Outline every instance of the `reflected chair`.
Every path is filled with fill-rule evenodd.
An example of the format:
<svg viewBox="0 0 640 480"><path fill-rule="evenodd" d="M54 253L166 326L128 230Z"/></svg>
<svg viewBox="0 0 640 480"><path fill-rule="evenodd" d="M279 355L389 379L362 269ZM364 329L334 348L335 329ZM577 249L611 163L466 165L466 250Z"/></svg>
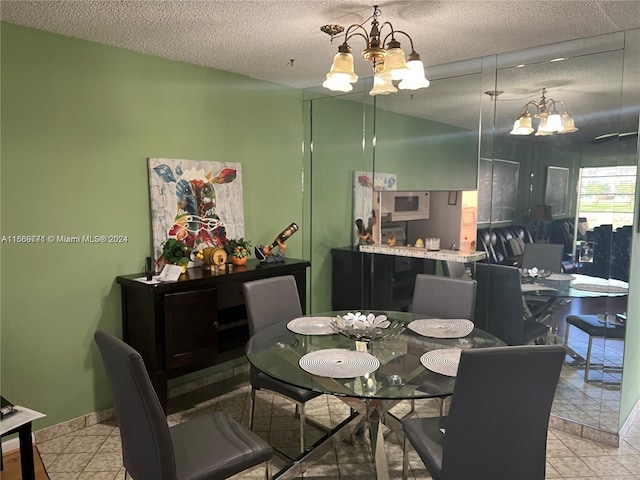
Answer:
<svg viewBox="0 0 640 480"><path fill-rule="evenodd" d="M477 281L477 300L475 314L475 322L478 327L485 330L504 341L508 345L522 345L534 341L541 344L549 331L548 326L536 320L543 317L547 313L542 309L538 310L533 316L529 316L526 310L520 284L521 279L519 269L515 267L477 263L476 266L475 277Z"/></svg>
<svg viewBox="0 0 640 480"><path fill-rule="evenodd" d="M542 244L530 243L525 245L522 266L524 268L535 268L547 270L553 273L560 273L562 270L562 263L564 252L564 246L559 244Z"/></svg>
<svg viewBox="0 0 640 480"><path fill-rule="evenodd" d="M405 438L403 461L403 479L407 479L408 457L408 442L412 445L435 480L487 479L496 480L545 480L546 446L549 416L565 353L564 347L557 345L528 345L518 346L470 349L462 351L448 417L414 418L402 421Z"/></svg>
<svg viewBox="0 0 640 480"><path fill-rule="evenodd" d="M621 325L614 325L605 319L602 323L597 315L568 315L566 319L564 346L569 348L570 326L573 326L586 333L589 337L588 342L587 352L585 360L585 368L584 379L585 383L589 383L589 370L594 365L591 360L592 354L592 346L594 338L600 338L604 340L615 340L624 341L626 328ZM603 358L602 367L603 371L608 368L619 370L622 367L606 367Z"/></svg>
<svg viewBox="0 0 640 480"><path fill-rule="evenodd" d="M265 462L267 466L265 478L271 479L270 464L273 449L256 434L221 412L216 412L192 418L173 427L169 427L159 400L153 388L141 357L138 352L118 338L103 331L97 331L94 336L102 357L112 391L122 444L123 463L126 470L125 479L128 473L136 480L211 480L224 479Z"/></svg>
<svg viewBox="0 0 640 480"><path fill-rule="evenodd" d="M286 324L291 320L303 315L295 277L291 275L286 275L252 281L244 283L243 288L248 316L250 335L255 335L265 328L274 324L281 324L286 330ZM300 422L300 448L302 453L305 449L304 441L305 413L305 403L322 394L285 383L263 373L250 365L251 402L250 413L250 428L253 429L253 425L255 410L255 399L256 391L262 389L268 390L290 399L295 403Z"/></svg>
<svg viewBox="0 0 640 480"><path fill-rule="evenodd" d="M466 273L465 268L465 264L461 262L449 261L443 261L443 267L444 275L448 277L459 278L465 278Z"/></svg>
<svg viewBox="0 0 640 480"><path fill-rule="evenodd" d="M417 274L416 278L411 309L412 313L432 316L437 318L468 319L473 321L476 298L476 281L428 274Z"/></svg>

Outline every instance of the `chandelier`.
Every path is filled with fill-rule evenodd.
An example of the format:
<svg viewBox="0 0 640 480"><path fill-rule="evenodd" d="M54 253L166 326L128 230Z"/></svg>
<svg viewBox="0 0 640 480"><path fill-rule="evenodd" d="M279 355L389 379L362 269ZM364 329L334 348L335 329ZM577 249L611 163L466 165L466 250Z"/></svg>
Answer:
<svg viewBox="0 0 640 480"><path fill-rule="evenodd" d="M535 131L532 125L532 117L529 111L529 106L535 107L536 111L533 116L540 120L535 135L540 136L551 135L555 133L563 134L576 132L578 129L575 125L574 121L569 113L565 102L546 98L547 89L543 88L540 102L530 101L523 106L521 114L515 122L513 128L510 132L511 135L529 135ZM564 113L560 114L555 107L558 105L564 106Z"/></svg>
<svg viewBox="0 0 640 480"><path fill-rule="evenodd" d="M390 22L384 22L381 26L377 20L381 12L377 6L373 6L373 16L368 18L361 24L354 24L348 27L345 33L344 41L339 47L330 70L322 86L333 91L350 92L353 88L352 84L358 82L358 77L354 70L352 50L347 41L356 36L360 36L366 41L366 47L361 54L365 60L372 62L374 77L374 85L369 94L373 96L380 94L385 95L397 92L398 88L404 90L415 90L428 87L430 83L425 77L423 64L418 53L414 49L411 37L403 31L395 30ZM408 38L411 45L411 52L406 58L399 41L395 38L400 33ZM337 25L327 25L320 27L322 31L333 36L344 31L344 27ZM372 18L370 33L366 31L362 24ZM390 31L381 41L381 33L388 25ZM393 81L399 81L397 88Z"/></svg>

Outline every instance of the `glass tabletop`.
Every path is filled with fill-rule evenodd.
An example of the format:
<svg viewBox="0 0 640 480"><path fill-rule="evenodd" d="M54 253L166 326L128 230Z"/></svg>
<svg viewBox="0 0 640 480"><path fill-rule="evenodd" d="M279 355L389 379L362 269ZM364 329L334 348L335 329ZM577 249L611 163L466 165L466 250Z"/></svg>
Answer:
<svg viewBox="0 0 640 480"><path fill-rule="evenodd" d="M539 277L534 279L522 277L521 289L523 294L553 297L576 298L583 298L609 296L618 296L628 294L628 283L620 280L602 278L580 274L553 274L547 278L541 278Z"/></svg>
<svg viewBox="0 0 640 480"><path fill-rule="evenodd" d="M251 337L246 347L246 354L250 363L259 370L279 380L295 386L333 395L378 399L404 399L446 396L452 394L455 377L444 375L427 369L420 360L426 352L439 349L457 350L486 347L503 346L503 342L492 335L476 328L466 336L459 338L434 338L420 335L407 328L393 336L369 342L358 342L339 333L316 335L293 333L284 323L270 326ZM364 352L375 357L379 365L374 371L353 377L340 378L310 374L299 365L300 359L307 354L322 355L321 350L338 349L348 357L355 355L347 352ZM385 314L391 322L400 322L406 327L411 321L430 318L405 312L385 311L376 311L376 315ZM347 311L308 315L314 318L332 318Z"/></svg>

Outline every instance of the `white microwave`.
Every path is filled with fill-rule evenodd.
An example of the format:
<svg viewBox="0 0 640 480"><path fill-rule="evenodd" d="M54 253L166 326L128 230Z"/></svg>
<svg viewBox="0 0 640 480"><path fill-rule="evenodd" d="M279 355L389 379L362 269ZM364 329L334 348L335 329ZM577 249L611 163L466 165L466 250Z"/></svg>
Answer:
<svg viewBox="0 0 640 480"><path fill-rule="evenodd" d="M428 219L429 215L430 193L423 191L419 192L397 191L380 191L380 212L382 216L391 214L391 221L402 221Z"/></svg>

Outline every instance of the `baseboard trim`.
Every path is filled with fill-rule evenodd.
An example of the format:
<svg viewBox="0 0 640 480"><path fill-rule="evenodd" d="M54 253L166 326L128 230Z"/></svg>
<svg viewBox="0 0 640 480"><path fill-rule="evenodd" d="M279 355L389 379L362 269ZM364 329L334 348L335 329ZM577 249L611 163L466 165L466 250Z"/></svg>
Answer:
<svg viewBox="0 0 640 480"><path fill-rule="evenodd" d="M612 446L619 447L620 438L619 434L588 425L569 419L551 414L549 422L549 427L553 429L559 430L576 436L606 444Z"/></svg>
<svg viewBox="0 0 640 480"><path fill-rule="evenodd" d="M17 437L8 439L2 441L2 454L6 454L20 449L19 439L20 438ZM35 436L32 431L32 445L35 444Z"/></svg>
<svg viewBox="0 0 640 480"><path fill-rule="evenodd" d="M110 420L115 418L115 408L110 408L105 410L89 413L85 415L50 426L34 432L36 444L42 442L78 431L90 426ZM169 388L169 398L173 398L177 396L185 394L211 384L220 382L239 375L245 375L249 370L248 362L245 362L240 365L236 365L224 370L220 371L192 380L177 384Z"/></svg>

